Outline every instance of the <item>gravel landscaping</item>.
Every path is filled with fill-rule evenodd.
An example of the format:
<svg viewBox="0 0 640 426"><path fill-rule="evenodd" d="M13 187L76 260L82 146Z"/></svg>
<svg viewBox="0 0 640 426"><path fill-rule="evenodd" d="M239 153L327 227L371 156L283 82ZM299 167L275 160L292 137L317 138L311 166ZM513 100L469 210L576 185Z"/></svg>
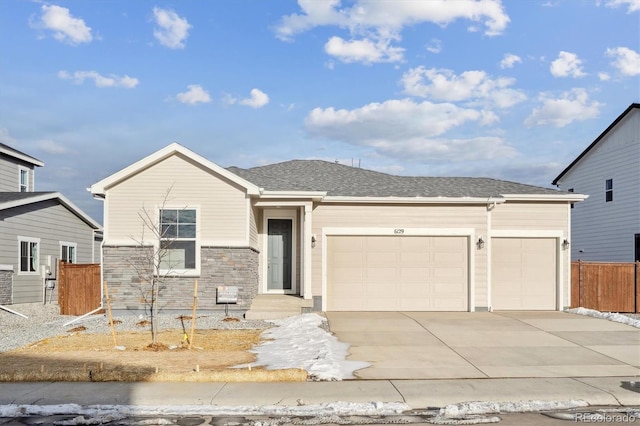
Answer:
<svg viewBox="0 0 640 426"><path fill-rule="evenodd" d="M24 318L0 308L0 328L2 335L0 342L0 353L23 347L31 343L48 338L66 334L75 327L82 326L86 327L85 333L110 333L109 323L106 314L93 315L77 321L67 326L63 325L79 317L73 316L64 316L59 314L59 306L55 304L30 303L6 306L10 309L28 317ZM209 313L197 314L196 329L263 329L273 326L269 322L258 320L247 320L237 315L238 321L224 321L225 317L224 313ZM149 326L142 326L138 325L141 321L148 320L148 317L132 314L114 315L115 327L117 331L141 331L150 330ZM158 315L158 330L181 329L182 324L177 313ZM191 324L187 318L184 322L184 327L190 331ZM235 317L232 312L229 317Z"/></svg>

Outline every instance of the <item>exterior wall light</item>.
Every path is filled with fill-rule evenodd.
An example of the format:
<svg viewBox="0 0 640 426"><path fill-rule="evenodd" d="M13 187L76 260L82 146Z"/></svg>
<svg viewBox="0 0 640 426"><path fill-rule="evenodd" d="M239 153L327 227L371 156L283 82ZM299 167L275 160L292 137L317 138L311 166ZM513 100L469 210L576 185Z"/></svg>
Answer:
<svg viewBox="0 0 640 426"><path fill-rule="evenodd" d="M483 236L479 237L478 242L477 240L477 245L478 249L483 249L485 245L485 242L482 237Z"/></svg>
<svg viewBox="0 0 640 426"><path fill-rule="evenodd" d="M565 238L562 243L562 247L565 251L566 250L569 248L570 244L570 242Z"/></svg>
<svg viewBox="0 0 640 426"><path fill-rule="evenodd" d="M311 247L314 248L315 248L316 244L316 237L314 233L311 237Z"/></svg>

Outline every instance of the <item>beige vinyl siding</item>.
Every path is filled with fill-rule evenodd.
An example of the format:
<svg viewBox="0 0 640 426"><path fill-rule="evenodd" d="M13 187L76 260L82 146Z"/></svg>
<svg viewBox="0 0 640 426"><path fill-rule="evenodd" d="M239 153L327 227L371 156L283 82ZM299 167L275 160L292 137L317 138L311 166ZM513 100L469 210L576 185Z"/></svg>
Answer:
<svg viewBox="0 0 640 426"><path fill-rule="evenodd" d="M91 263L93 248L93 229L66 208L53 200L42 202L6 210L0 212L0 264L12 264L14 268L13 303L37 302L42 300L42 279L40 275L24 275L19 273L19 253L18 236L23 237L40 239L39 252L39 265L45 264L48 256L60 258L60 241L73 242L77 244L77 263Z"/></svg>
<svg viewBox="0 0 640 426"><path fill-rule="evenodd" d="M523 230L559 230L567 233L569 225L567 211L568 207L566 202L514 202L510 201L503 204L499 204L491 211L492 219L492 229L497 230L508 230L512 229Z"/></svg>
<svg viewBox="0 0 640 426"><path fill-rule="evenodd" d="M194 208L198 210L198 237L200 245L249 245L249 237L247 227L249 211L245 190L181 156L176 154L148 168L107 190L107 210L105 244L136 244L135 239L140 240L143 227L139 214L145 209L149 212L152 218L157 221L158 210L166 196L166 208ZM150 230L146 230L147 237Z"/></svg>
<svg viewBox="0 0 640 426"><path fill-rule="evenodd" d="M254 248L258 249L259 245L258 239L258 220L261 220L260 212L255 206L251 206L250 211L249 225L250 241L250 246Z"/></svg>
<svg viewBox="0 0 640 426"><path fill-rule="evenodd" d="M313 211L313 233L320 237L323 233L323 228L402 228L475 229L476 235L487 235L487 210L485 205L396 205L382 204L378 205L366 204L318 204ZM486 250L478 250L474 248L475 260L475 306L487 306L487 261ZM322 295L322 238L318 238L316 246L312 251L313 272L312 277L312 295Z"/></svg>

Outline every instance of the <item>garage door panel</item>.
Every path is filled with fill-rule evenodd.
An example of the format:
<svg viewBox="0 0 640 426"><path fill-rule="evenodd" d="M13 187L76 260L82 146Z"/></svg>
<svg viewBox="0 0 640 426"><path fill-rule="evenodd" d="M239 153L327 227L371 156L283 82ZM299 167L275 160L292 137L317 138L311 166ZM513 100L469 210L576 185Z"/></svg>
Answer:
<svg viewBox="0 0 640 426"><path fill-rule="evenodd" d="M497 310L554 310L556 306L557 274L556 252L557 248L555 238L493 238L492 243L492 307Z"/></svg>
<svg viewBox="0 0 640 426"><path fill-rule="evenodd" d="M397 236L329 236L327 242L327 310L405 310L418 311L441 310L468 310L468 278L467 265L468 237ZM349 292L339 291L337 287L358 279L361 291ZM336 268L337 264L343 265L345 261L344 252L350 252L350 257L358 263L349 268ZM349 303L340 299L347 297L361 297L357 302ZM354 273L353 269L361 269L361 274ZM360 257L353 250L360 248ZM357 243L343 241L354 239ZM349 274L348 280L344 276L345 272ZM341 258L341 262L335 262L336 258ZM357 261L364 258L364 262Z"/></svg>

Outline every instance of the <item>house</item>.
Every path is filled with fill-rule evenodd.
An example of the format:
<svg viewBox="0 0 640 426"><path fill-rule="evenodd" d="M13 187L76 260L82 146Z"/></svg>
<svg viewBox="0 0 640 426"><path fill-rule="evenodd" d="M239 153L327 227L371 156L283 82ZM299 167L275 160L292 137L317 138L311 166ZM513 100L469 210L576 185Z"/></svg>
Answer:
<svg viewBox="0 0 640 426"><path fill-rule="evenodd" d="M95 241L99 237L100 225L83 212L60 192L34 192L35 168L45 166L41 161L1 143L0 144L0 305L34 302L43 302L44 297L55 288L55 274L58 259L76 263L90 263L99 261L100 253L96 249Z"/></svg>
<svg viewBox="0 0 640 426"><path fill-rule="evenodd" d="M619 116L572 162L553 180L552 184L566 191L588 194L589 198L572 209L572 233L571 256L572 260L619 262L640 261L640 104L634 102Z"/></svg>
<svg viewBox="0 0 640 426"><path fill-rule="evenodd" d="M305 301L310 309L328 311L485 311L491 309L561 310L569 305L570 261L566 248L570 229L570 205L585 198L580 194L485 178L403 177L317 160L296 160L249 169L223 168L175 142L91 186L91 192L104 200L103 275L109 285L113 309L141 309L139 273L146 249L164 245L170 253L171 267L164 265L168 276L162 304L165 309L189 309L193 302L194 279L199 279L198 308L216 309L216 286L238 286L238 307L248 309L256 294L293 294ZM153 218L155 227L165 232L158 242L145 238L141 217Z"/></svg>

